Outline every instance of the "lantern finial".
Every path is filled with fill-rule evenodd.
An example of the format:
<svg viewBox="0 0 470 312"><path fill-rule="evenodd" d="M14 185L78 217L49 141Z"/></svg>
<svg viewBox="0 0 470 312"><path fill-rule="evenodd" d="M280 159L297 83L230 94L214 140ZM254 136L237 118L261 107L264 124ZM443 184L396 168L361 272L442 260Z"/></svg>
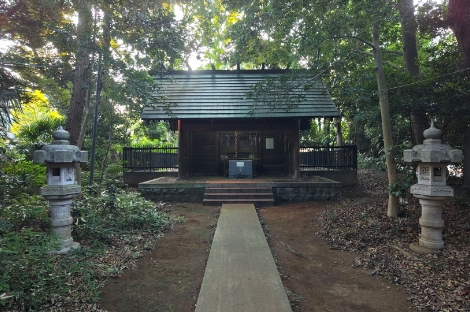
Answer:
<svg viewBox="0 0 470 312"><path fill-rule="evenodd" d="M434 121L431 121L431 126L423 132L425 139L440 140L442 135L442 131L436 128L434 124Z"/></svg>

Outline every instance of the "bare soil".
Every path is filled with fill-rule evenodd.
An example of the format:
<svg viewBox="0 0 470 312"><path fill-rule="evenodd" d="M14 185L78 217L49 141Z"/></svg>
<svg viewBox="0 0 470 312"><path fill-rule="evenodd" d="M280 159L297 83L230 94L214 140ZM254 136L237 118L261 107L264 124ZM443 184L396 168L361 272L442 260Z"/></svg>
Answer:
<svg viewBox="0 0 470 312"><path fill-rule="evenodd" d="M331 249L328 243L316 235L319 224L317 219L321 209L336 203L328 202L306 202L285 204L259 209L260 218L267 234L269 243L294 311L412 311L403 286L395 285L373 274L371 270L362 268L353 268L352 264L358 255L354 253ZM177 203L170 206L171 214L184 217L187 221L177 225L156 242L153 250L138 261L135 269L125 271L119 276L109 281L102 291L99 306L107 311L194 311L219 213L221 207L211 207L193 203Z"/></svg>

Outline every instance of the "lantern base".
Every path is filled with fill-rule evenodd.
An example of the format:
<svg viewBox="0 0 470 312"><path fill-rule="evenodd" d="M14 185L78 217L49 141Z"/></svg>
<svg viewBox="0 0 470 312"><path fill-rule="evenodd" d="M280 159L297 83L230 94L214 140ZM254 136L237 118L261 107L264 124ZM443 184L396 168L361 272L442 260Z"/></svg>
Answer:
<svg viewBox="0 0 470 312"><path fill-rule="evenodd" d="M422 255L431 254L436 254L440 252L440 250L439 249L435 249L429 248L422 246L417 243L412 243L409 245L409 249L413 252L417 254L424 254Z"/></svg>

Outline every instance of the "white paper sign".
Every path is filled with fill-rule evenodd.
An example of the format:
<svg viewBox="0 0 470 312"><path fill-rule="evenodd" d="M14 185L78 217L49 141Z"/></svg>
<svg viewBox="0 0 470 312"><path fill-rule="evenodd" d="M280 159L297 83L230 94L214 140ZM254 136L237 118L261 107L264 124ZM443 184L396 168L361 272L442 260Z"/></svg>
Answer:
<svg viewBox="0 0 470 312"><path fill-rule="evenodd" d="M266 138L266 149L274 149L274 138Z"/></svg>

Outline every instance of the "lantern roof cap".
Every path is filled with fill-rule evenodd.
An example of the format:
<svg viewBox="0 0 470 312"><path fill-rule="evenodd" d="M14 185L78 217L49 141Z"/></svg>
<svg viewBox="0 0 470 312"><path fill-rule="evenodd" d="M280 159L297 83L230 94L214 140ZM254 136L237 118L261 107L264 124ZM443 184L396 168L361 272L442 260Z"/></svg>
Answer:
<svg viewBox="0 0 470 312"><path fill-rule="evenodd" d="M86 151L81 151L76 145L71 145L69 141L70 135L68 131L64 130L62 126L61 126L52 133L54 141L48 145L44 145L40 150L33 152L33 161L36 163L66 163L83 162L87 162L88 155Z"/></svg>
<svg viewBox="0 0 470 312"><path fill-rule="evenodd" d="M415 145L412 149L404 150L404 162L414 162L437 163L441 162L448 163L460 163L463 159L463 154L461 150L455 149L446 144L442 144L441 141L442 131L438 129L434 126L434 122L432 122L430 128L426 129L423 134L425 138L423 144Z"/></svg>
<svg viewBox="0 0 470 312"><path fill-rule="evenodd" d="M62 126L59 126L54 132L53 130L52 136L54 139L55 140L67 140L70 138L70 134L68 131L64 130Z"/></svg>
<svg viewBox="0 0 470 312"><path fill-rule="evenodd" d="M442 133L442 131L441 130L436 128L434 124L434 121L431 121L431 126L423 132L423 135L427 141L428 139L437 140L441 141Z"/></svg>

